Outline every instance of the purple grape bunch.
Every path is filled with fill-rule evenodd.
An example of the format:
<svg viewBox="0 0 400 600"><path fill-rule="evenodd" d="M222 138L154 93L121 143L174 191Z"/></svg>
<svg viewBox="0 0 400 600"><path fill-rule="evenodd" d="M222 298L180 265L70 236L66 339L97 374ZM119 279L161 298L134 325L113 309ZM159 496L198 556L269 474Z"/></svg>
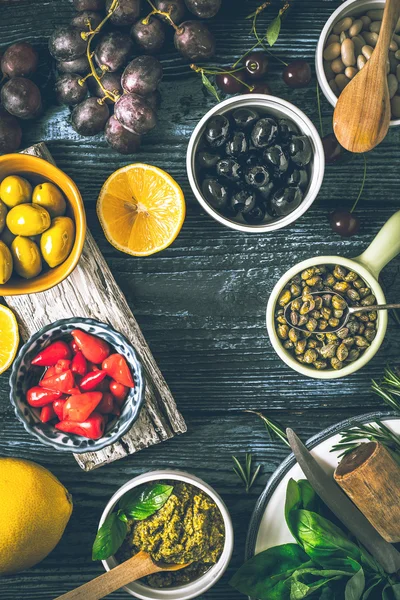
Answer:
<svg viewBox="0 0 400 600"><path fill-rule="evenodd" d="M42 99L40 89L31 78L36 73L38 66L38 53L31 44L24 42L17 42L8 47L1 58L1 70L3 81L0 96L0 154L15 152L20 146L22 135L20 120L32 119L40 115L42 111Z"/></svg>
<svg viewBox="0 0 400 600"><path fill-rule="evenodd" d="M156 113L160 100L159 87L163 73L161 63L154 55L160 52L169 33L173 33L175 47L185 59L191 62L211 58L215 52L215 39L205 22L194 18L205 19L213 17L220 8L222 0L154 0L155 14L147 0L118 0L117 4L111 0L72 0L77 13L70 23L56 28L49 39L49 52L56 61L58 74L54 89L58 102L71 107L71 125L80 135L91 136L104 132L105 138L109 145L121 154L129 154L139 149L142 137L156 126ZM94 52L88 56L88 38L99 26L99 31L93 36ZM112 16L103 24L103 20L112 8Z"/></svg>

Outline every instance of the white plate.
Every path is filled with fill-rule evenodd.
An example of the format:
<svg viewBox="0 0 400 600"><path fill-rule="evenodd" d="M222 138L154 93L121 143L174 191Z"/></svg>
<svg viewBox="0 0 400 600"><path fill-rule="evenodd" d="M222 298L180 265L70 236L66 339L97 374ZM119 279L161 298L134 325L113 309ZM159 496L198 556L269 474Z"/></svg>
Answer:
<svg viewBox="0 0 400 600"><path fill-rule="evenodd" d="M261 495L254 510L250 523L246 546L246 559L262 551L274 546L295 541L288 529L285 521L284 510L287 484L290 478L297 480L306 478L295 459L292 453L281 464L270 479L264 491ZM338 464L338 452L330 452L331 447L341 440L340 432L353 425L370 423L377 419L381 420L394 432L400 434L400 416L387 412L375 412L343 421L325 430L308 440L306 445L327 473L332 473Z"/></svg>

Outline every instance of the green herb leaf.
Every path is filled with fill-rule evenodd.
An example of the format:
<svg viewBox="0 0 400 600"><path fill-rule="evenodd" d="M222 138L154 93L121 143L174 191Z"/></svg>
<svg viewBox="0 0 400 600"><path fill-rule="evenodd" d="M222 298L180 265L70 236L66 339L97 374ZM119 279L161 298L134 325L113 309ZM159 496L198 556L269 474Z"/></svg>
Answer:
<svg viewBox="0 0 400 600"><path fill-rule="evenodd" d="M396 583L390 582L385 587L382 594L382 600L400 600L400 583Z"/></svg>
<svg viewBox="0 0 400 600"><path fill-rule="evenodd" d="M219 103L221 101L218 93L216 89L209 79L205 74L204 71L201 71L202 81L203 84L209 93L211 93L216 99Z"/></svg>
<svg viewBox="0 0 400 600"><path fill-rule="evenodd" d="M169 498L173 490L173 486L160 484L159 483L146 485L145 487L141 486L124 495L119 503L120 510L129 517L135 520L144 520L162 508Z"/></svg>
<svg viewBox="0 0 400 600"><path fill-rule="evenodd" d="M244 468L239 461L235 456L231 456L235 464L233 468L234 471L241 480L245 487L246 493L248 493L255 481L261 469L261 465L257 466L253 474L251 473L252 467L252 453L246 453L245 462Z"/></svg>
<svg viewBox="0 0 400 600"><path fill-rule="evenodd" d="M365 589L365 577L364 572L361 567L360 570L356 573L353 576L347 583L345 590L345 600L361 600L363 593Z"/></svg>
<svg viewBox="0 0 400 600"><path fill-rule="evenodd" d="M112 512L107 518L97 533L92 550L92 560L104 560L115 554L122 544L127 533L127 524L121 521L116 512Z"/></svg>
<svg viewBox="0 0 400 600"><path fill-rule="evenodd" d="M374 597L377 591L378 593L377 587L380 586L382 587L383 581L380 577L378 577L373 579L373 580L369 582L369 586L364 592L362 596L362 600L368 600L372 592L374 592Z"/></svg>
<svg viewBox="0 0 400 600"><path fill-rule="evenodd" d="M296 544L284 544L264 551L256 555L245 563L235 574L230 581L230 585L240 592L247 595L256 597L259 600L290 600L291 575L300 567L312 566L312 563L302 549Z"/></svg>
<svg viewBox="0 0 400 600"><path fill-rule="evenodd" d="M270 46L273 46L277 40L279 36L281 28L281 18L279 14L275 18L269 25L267 29L266 36L267 41Z"/></svg>

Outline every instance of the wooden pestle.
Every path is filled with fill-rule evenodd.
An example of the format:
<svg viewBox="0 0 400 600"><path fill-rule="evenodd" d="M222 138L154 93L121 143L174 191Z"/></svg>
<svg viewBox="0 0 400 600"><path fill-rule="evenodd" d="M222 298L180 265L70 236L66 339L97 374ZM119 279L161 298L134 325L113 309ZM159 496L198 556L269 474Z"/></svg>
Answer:
<svg viewBox="0 0 400 600"><path fill-rule="evenodd" d="M364 515L385 540L393 543L400 542L400 466L385 447L376 441L361 444L344 458L335 470L334 476L335 480Z"/></svg>

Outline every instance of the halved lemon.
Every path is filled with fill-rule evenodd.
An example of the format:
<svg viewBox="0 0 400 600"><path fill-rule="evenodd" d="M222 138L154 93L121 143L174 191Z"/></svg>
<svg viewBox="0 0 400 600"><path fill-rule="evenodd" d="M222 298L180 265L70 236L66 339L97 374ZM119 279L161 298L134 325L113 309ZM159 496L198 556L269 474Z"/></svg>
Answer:
<svg viewBox="0 0 400 600"><path fill-rule="evenodd" d="M11 310L5 306L0 305L0 374L7 370L11 365L17 352L19 343L19 334L18 325L15 316Z"/></svg>
<svg viewBox="0 0 400 600"><path fill-rule="evenodd" d="M97 213L106 238L114 247L123 252L136 256L147 256L162 250L169 246L175 239L180 231L184 221L186 210L183 192L178 184L168 173L154 166L139 163L126 166L114 172L104 184L97 202Z"/></svg>

